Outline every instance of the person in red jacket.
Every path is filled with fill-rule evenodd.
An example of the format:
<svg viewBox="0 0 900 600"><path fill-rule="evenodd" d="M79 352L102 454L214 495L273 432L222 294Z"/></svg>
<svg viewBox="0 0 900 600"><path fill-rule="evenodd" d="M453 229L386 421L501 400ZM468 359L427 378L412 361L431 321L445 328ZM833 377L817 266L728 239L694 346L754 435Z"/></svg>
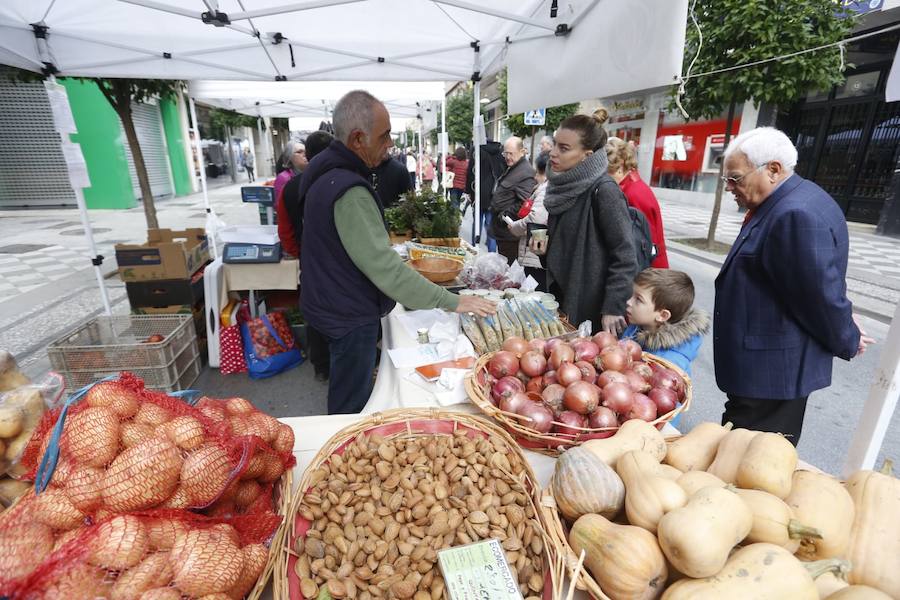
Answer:
<svg viewBox="0 0 900 600"><path fill-rule="evenodd" d="M466 189L467 177L467 173L469 165L465 148L461 147L457 147L452 154L446 159L447 171L454 173L452 187L449 191L451 201L456 208L459 208L461 197Z"/></svg>
<svg viewBox="0 0 900 600"><path fill-rule="evenodd" d="M636 150L632 144L615 137L610 137L607 143L606 148L609 163L608 172L613 179L618 183L630 206L635 208L643 213L647 219L653 244L657 247L657 256L650 265L654 268L669 268L665 244L663 223L659 204L650 187L638 176L637 167Z"/></svg>

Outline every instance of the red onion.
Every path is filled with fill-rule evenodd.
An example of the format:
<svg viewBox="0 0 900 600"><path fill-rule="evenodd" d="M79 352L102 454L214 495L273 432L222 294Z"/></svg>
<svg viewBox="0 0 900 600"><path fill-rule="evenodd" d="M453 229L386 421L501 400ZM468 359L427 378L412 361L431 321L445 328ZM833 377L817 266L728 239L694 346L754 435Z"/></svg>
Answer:
<svg viewBox="0 0 900 600"><path fill-rule="evenodd" d="M613 382L603 388L603 406L605 406L618 414L626 414L631 408L633 401L633 392L627 384L623 383Z"/></svg>
<svg viewBox="0 0 900 600"><path fill-rule="evenodd" d="M678 395L678 380L680 379L676 373L669 369L663 368L655 372L650 382L652 388L665 388L673 390Z"/></svg>
<svg viewBox="0 0 900 600"><path fill-rule="evenodd" d="M542 376L538 376L531 378L525 387L526 392L535 392L540 394L544 388Z"/></svg>
<svg viewBox="0 0 900 600"><path fill-rule="evenodd" d="M617 342L617 338L612 334L606 331L602 331L595 334L592 338L592 340L601 350L611 346L615 346Z"/></svg>
<svg viewBox="0 0 900 600"><path fill-rule="evenodd" d="M566 388L557 383L553 383L544 388L543 392L541 394L544 404L548 406L555 414L563 410L563 399Z"/></svg>
<svg viewBox="0 0 900 600"><path fill-rule="evenodd" d="M618 419L615 412L604 406L598 406L598 408L589 415L588 422L588 426L593 429L613 428L618 426Z"/></svg>
<svg viewBox="0 0 900 600"><path fill-rule="evenodd" d="M581 372L581 378L589 383L594 384L597 378L597 374L595 369L593 365L589 362L585 361L579 361L574 364Z"/></svg>
<svg viewBox="0 0 900 600"><path fill-rule="evenodd" d="M623 349L616 346L612 346L603 349L597 358L595 363L600 371L605 371L609 370L616 371L624 371L629 365L630 361L630 357Z"/></svg>
<svg viewBox="0 0 900 600"><path fill-rule="evenodd" d="M613 371L605 371L599 374L596 384L601 388L604 388L612 382L624 383L628 383L627 377L618 371Z"/></svg>
<svg viewBox="0 0 900 600"><path fill-rule="evenodd" d="M683 401L686 393L685 387L685 383L682 377L676 374L675 373L676 385L675 390L678 396L678 401Z"/></svg>
<svg viewBox="0 0 900 600"><path fill-rule="evenodd" d="M552 351L558 346L565 343L562 339L558 338L552 338L547 340L544 346L544 350L545 356L549 357Z"/></svg>
<svg viewBox="0 0 900 600"><path fill-rule="evenodd" d="M540 338L536 338L529 341L528 342L529 349L538 351L544 354L546 343L547 345L547 340Z"/></svg>
<svg viewBox="0 0 900 600"><path fill-rule="evenodd" d="M645 393L647 392L652 388L646 380L633 370L629 369L623 372L628 381L629 386L635 393Z"/></svg>
<svg viewBox="0 0 900 600"><path fill-rule="evenodd" d="M492 376L498 379L508 375L515 375L519 369L519 363L518 359L514 353L507 351L499 351L492 357L488 363L488 370Z"/></svg>
<svg viewBox="0 0 900 600"><path fill-rule="evenodd" d="M558 383L557 374L555 370L550 370L545 372L543 376L543 382L545 386L549 386L549 385Z"/></svg>
<svg viewBox="0 0 900 600"><path fill-rule="evenodd" d="M529 422L523 421L526 426L540 433L548 433L552 427L552 422L554 417L552 411L542 404L528 401L525 406L520 409L519 414L532 420Z"/></svg>
<svg viewBox="0 0 900 600"><path fill-rule="evenodd" d="M660 415L669 413L676 408L677 402L677 394L672 389L666 388L652 388L648 394L648 396L656 405L658 414Z"/></svg>
<svg viewBox="0 0 900 600"><path fill-rule="evenodd" d="M651 367L646 363L642 361L634 361L632 364L631 369L647 381L649 382L653 375L653 371Z"/></svg>
<svg viewBox="0 0 900 600"><path fill-rule="evenodd" d="M558 344L551 352L548 363L551 369L558 369L561 364L565 362L574 362L575 353L571 346L567 344Z"/></svg>
<svg viewBox="0 0 900 600"><path fill-rule="evenodd" d="M492 376L487 370L481 370L476 377L479 384L483 387L492 387L496 383L497 379Z"/></svg>
<svg viewBox="0 0 900 600"><path fill-rule="evenodd" d="M520 367L523 372L531 377L535 377L541 375L546 371L547 365L547 360L542 353L534 350L530 350L522 354L519 363Z"/></svg>
<svg viewBox="0 0 900 600"><path fill-rule="evenodd" d="M643 394L637 393L633 395L633 401L631 409L626 415L628 419L641 419L645 421L653 421L657 416L657 406L649 397Z"/></svg>
<svg viewBox="0 0 900 600"><path fill-rule="evenodd" d="M600 348L596 344L589 340L582 340L584 341L573 342L572 347L575 352L575 360L578 361L583 361L581 360L592 362L600 352Z"/></svg>
<svg viewBox="0 0 900 600"><path fill-rule="evenodd" d="M566 410L559 414L555 419L560 423L553 426L553 432L572 437L577 437L583 432L580 430L587 427L587 419L582 415L574 411Z"/></svg>
<svg viewBox="0 0 900 600"><path fill-rule="evenodd" d="M632 361L637 361L642 359L643 351L640 345L632 339L624 339L619 341L619 346L623 348L630 356Z"/></svg>
<svg viewBox="0 0 900 600"><path fill-rule="evenodd" d="M600 390L592 384L579 380L567 387L564 396L563 403L567 410L571 410L584 415L591 413L597 408L600 394Z"/></svg>
<svg viewBox="0 0 900 600"><path fill-rule="evenodd" d="M580 369L571 362L563 362L558 368L556 372L559 383L567 387L574 383L582 380L582 374Z"/></svg>
<svg viewBox="0 0 900 600"><path fill-rule="evenodd" d="M511 413L519 414L520 410L527 404L533 404L523 392L517 392L500 400L499 405L500 410Z"/></svg>
<svg viewBox="0 0 900 600"><path fill-rule="evenodd" d="M517 392L525 392L525 387L520 380L512 376L505 376L497 381L493 386L491 392L492 397L495 403L499 403L501 399L509 396Z"/></svg>
<svg viewBox="0 0 900 600"><path fill-rule="evenodd" d="M538 403L542 403L543 400L540 392L526 391L526 395L530 401Z"/></svg>
<svg viewBox="0 0 900 600"><path fill-rule="evenodd" d="M516 356L520 356L529 350L528 343L524 338L516 336L509 337L503 342L502 349L514 353Z"/></svg>

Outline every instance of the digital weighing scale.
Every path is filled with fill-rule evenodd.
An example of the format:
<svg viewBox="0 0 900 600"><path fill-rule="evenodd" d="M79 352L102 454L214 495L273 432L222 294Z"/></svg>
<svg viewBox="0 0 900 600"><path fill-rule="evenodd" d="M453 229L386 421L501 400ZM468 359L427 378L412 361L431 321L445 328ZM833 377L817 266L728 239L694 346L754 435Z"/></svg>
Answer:
<svg viewBox="0 0 900 600"><path fill-rule="evenodd" d="M230 242L224 244L223 257L223 262L230 264L249 264L278 263L281 259L281 245L278 243L271 245L253 243L237 242Z"/></svg>
<svg viewBox="0 0 900 600"><path fill-rule="evenodd" d="M242 201L246 203L252 203L259 204L261 213L265 209L265 222L260 224L267 225L275 225L275 219L273 210L275 197L274 194L274 187L270 186L242 186L241 191Z"/></svg>

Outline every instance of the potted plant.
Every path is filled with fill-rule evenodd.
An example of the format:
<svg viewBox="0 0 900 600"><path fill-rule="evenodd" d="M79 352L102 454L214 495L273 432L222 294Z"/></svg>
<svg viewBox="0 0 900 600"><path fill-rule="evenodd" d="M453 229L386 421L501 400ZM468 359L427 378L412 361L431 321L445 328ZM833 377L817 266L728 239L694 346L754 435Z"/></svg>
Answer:
<svg viewBox="0 0 900 600"><path fill-rule="evenodd" d="M401 201L398 205L385 209L384 214L386 223L388 227L390 240L391 244L396 244L411 240L413 238L412 225L412 220L410 219L408 207L404 206L404 201Z"/></svg>
<svg viewBox="0 0 900 600"><path fill-rule="evenodd" d="M460 247L459 230L461 223L461 213L448 201L441 195L427 189L417 194L415 201L419 203L421 208L417 217L413 223L415 232L421 243L436 246L445 246Z"/></svg>

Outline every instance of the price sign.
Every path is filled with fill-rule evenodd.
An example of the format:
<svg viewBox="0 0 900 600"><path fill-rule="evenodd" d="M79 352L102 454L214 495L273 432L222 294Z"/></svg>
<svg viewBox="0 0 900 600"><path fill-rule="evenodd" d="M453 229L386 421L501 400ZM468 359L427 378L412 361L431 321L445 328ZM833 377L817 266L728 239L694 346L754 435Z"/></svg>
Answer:
<svg viewBox="0 0 900 600"><path fill-rule="evenodd" d="M444 578L446 589L451 600L523 600L518 585L507 563L504 551L499 540L492 539L447 549L438 552L438 561Z"/></svg>

